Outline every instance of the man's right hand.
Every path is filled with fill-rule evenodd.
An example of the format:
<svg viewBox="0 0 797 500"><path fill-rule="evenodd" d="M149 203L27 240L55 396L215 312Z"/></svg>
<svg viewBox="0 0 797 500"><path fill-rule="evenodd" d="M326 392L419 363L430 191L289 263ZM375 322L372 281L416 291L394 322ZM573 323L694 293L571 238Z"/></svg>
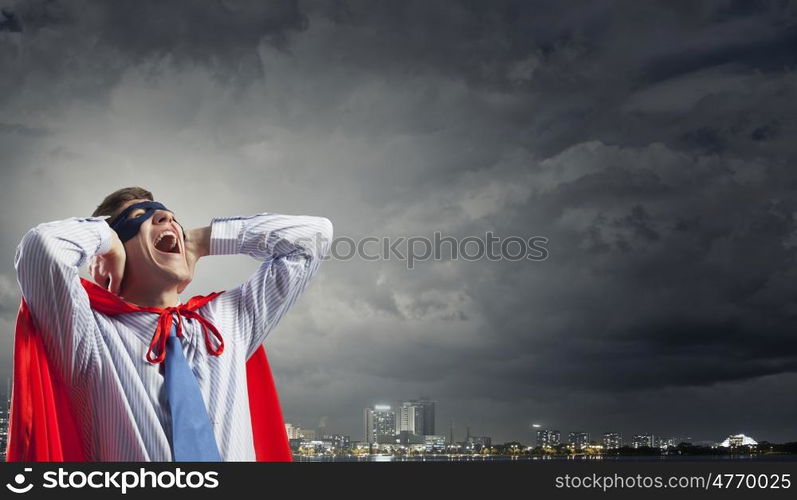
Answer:
<svg viewBox="0 0 797 500"><path fill-rule="evenodd" d="M111 231L112 237L112 243L109 251L103 254L96 255L90 259L89 266L89 272L96 283L111 291L113 294L119 295L124 272L126 256L125 249L123 244L115 231Z"/></svg>

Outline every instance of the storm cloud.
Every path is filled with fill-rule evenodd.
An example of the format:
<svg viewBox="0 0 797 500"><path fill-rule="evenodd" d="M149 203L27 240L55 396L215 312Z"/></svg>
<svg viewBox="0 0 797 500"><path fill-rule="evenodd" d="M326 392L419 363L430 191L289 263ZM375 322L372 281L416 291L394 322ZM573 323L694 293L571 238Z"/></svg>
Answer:
<svg viewBox="0 0 797 500"><path fill-rule="evenodd" d="M546 236L549 255L544 261L428 260L410 270L402 260L329 260L305 294L266 341L287 421L312 429L324 416L327 429L362 439L362 407L425 395L438 401L437 433L476 434L532 443L531 422L568 431L650 433L716 440L738 432L773 441L795 440L797 373L797 269L797 176L793 138L797 132L797 8L790 2L393 2L308 2L0 1L0 128L2 265L0 269L0 377L10 376L13 324L20 297L13 270L13 251L26 230L41 222L89 214L106 194L122 186L143 185L177 213L186 227L206 225L212 217L270 212L322 215L332 219L337 237L480 236ZM234 287L253 272L258 263L244 256L203 258L186 296Z"/></svg>

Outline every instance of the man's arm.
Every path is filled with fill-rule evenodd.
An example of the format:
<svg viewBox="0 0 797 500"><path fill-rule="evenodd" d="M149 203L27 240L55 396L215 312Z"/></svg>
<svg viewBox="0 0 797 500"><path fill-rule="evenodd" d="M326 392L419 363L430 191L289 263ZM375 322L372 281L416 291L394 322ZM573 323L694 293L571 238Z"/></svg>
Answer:
<svg viewBox="0 0 797 500"><path fill-rule="evenodd" d="M89 303L88 296L80 282L78 268L92 256L108 252L112 245L112 231L102 217L75 218L40 224L26 233L17 248L15 256L15 267L18 281L24 299L42 336L52 363L71 381L73 377L85 372L96 348L97 327Z"/></svg>
<svg viewBox="0 0 797 500"><path fill-rule="evenodd" d="M325 217L297 216L265 213L247 217L216 218L212 220L208 255L246 254L263 262L255 273L243 284L222 294L217 300L224 309L221 314L233 314L241 332L235 332L248 346L247 358L251 356L290 307L316 272L321 261L329 253L333 231L331 222Z"/></svg>

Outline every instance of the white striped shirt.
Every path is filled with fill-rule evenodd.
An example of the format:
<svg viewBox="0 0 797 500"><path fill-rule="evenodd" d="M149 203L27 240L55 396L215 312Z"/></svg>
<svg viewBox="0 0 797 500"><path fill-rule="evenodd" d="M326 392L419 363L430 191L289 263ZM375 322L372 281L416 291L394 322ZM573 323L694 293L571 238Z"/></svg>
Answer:
<svg viewBox="0 0 797 500"><path fill-rule="evenodd" d="M171 422L161 366L147 363L145 356L156 327L157 313L139 312L109 316L91 309L87 293L80 282L79 269L91 256L109 251L112 231L103 217L86 217L43 223L27 232L16 250L15 265L23 296L42 335L50 361L71 387L71 400L83 438L86 456L93 461L171 461ZM199 321L184 318L183 349L207 407L222 461L254 461L255 457L249 409L245 363L297 298L329 251L333 228L328 218L261 213L248 217L214 218L211 223L210 255L247 254L263 263L246 282L220 295L197 311L216 326L225 341L225 351L217 357L208 353Z"/></svg>

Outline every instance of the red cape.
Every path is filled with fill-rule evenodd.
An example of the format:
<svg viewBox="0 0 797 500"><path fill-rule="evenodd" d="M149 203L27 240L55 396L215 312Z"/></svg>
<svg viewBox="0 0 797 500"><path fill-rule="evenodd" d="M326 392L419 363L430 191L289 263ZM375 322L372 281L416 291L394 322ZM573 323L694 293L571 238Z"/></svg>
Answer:
<svg viewBox="0 0 797 500"><path fill-rule="evenodd" d="M29 309L23 297L18 313L15 336L13 385L6 461L36 462L85 461L84 446L73 416L68 395L69 390L55 370L51 369L41 336ZM247 381L252 428L257 461L292 461L292 456L275 385L264 349L262 344L247 362ZM86 290L92 308L105 314L112 315L137 311L141 309L82 277L80 282ZM197 309L220 294L216 293L208 296L195 296L185 304L190 308Z"/></svg>

